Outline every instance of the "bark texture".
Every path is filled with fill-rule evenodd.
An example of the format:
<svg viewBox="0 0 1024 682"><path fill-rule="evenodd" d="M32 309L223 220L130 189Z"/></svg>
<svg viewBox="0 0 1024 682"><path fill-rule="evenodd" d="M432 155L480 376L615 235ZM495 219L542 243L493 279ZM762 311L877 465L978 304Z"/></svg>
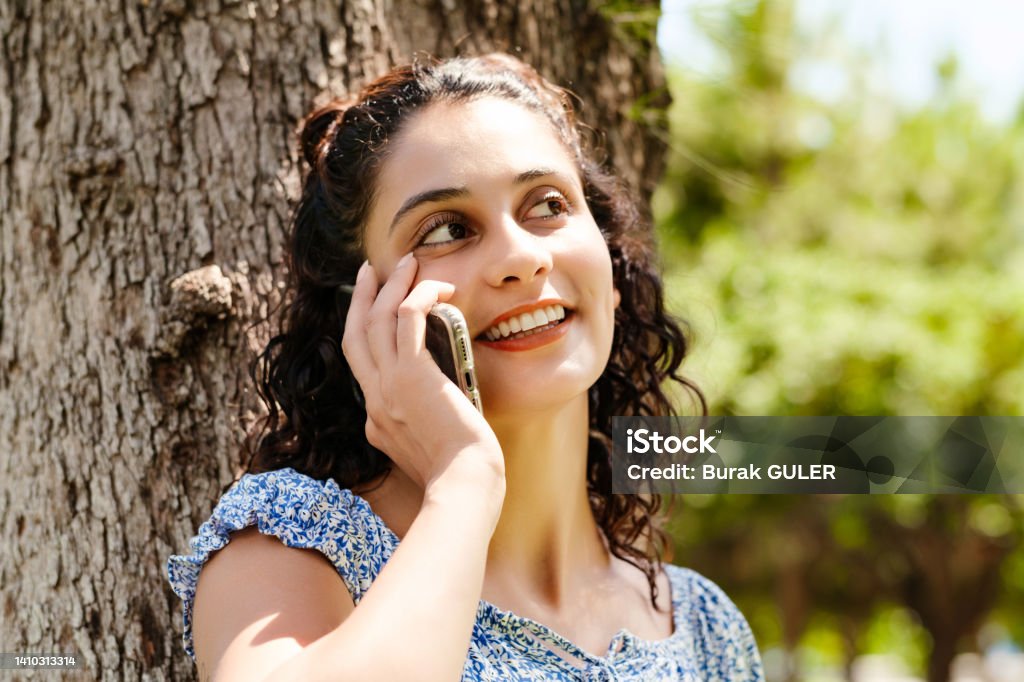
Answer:
<svg viewBox="0 0 1024 682"><path fill-rule="evenodd" d="M75 652L83 667L68 679L192 679L196 672L181 648L181 606L164 579L167 556L181 551L238 469L240 443L259 410L245 368L269 331L258 322L281 298L284 273L282 242L299 181L294 128L314 103L352 90L421 49L441 57L502 49L518 54L582 98L584 120L608 132L608 153L635 187L648 194L662 167L662 111L667 101L658 55L652 48L656 2L617 3L615 12L580 1L416 0L261 0L257 2L182 0L4 0L0 5L0 471L0 642L4 651Z"/></svg>

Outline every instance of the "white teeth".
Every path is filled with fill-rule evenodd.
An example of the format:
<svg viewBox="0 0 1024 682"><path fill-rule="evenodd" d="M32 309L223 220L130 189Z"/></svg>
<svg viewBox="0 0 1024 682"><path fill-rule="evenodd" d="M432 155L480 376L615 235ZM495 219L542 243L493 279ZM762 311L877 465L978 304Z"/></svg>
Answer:
<svg viewBox="0 0 1024 682"><path fill-rule="evenodd" d="M557 304L521 314L503 321L485 332L485 336L488 340L495 341L519 333L526 333L565 318L566 312L564 307Z"/></svg>

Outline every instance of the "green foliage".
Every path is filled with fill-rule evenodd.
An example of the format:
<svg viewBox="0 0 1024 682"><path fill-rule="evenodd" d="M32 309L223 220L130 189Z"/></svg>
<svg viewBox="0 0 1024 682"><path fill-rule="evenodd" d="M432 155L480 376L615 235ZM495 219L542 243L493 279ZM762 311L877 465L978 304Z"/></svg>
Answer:
<svg viewBox="0 0 1024 682"><path fill-rule="evenodd" d="M670 71L672 145L665 176L653 200L664 250L670 307L691 323L696 341L686 369L708 395L712 414L765 415L1024 415L1024 114L1012 126L988 122L961 89L955 55L936 65L942 89L930 105L911 112L865 88L868 62L849 57L842 64L846 93L825 103L795 88L796 72L806 60L822 57L822 44L797 33L791 2L740 0L699 9L697 21L721 49L722 72L702 78L678 68ZM907 588L925 579L905 546L927 536L952 556L967 556L959 569L981 573L986 561L1001 562L1002 589L988 620L1000 622L1018 643L1024 643L1024 559L1020 497L978 496L954 502L931 496L880 496L825 499L809 496L688 496L677 507L672 526L678 560L720 579L747 614L763 647L786 642L786 627L801 630L804 665L833 666L856 652L897 652L911 669L923 672L932 644ZM804 595L786 593L786 575L801 575Z"/></svg>
<svg viewBox="0 0 1024 682"><path fill-rule="evenodd" d="M700 344L697 373L709 390L714 413L748 414L1024 414L1024 126L1005 129L982 120L974 103L956 96L955 61L944 60L945 88L935 105L906 115L893 104L855 91L837 105L827 105L793 90L786 75L794 60L780 45L794 45L788 3L744 2L716 23L720 43L731 45L728 77L702 81L677 70L669 74L675 102L669 114L674 137L667 172L655 198L655 212L671 254L667 259L669 283L680 313L692 320Z"/></svg>
<svg viewBox="0 0 1024 682"><path fill-rule="evenodd" d="M1024 125L1008 128L984 121L973 102L958 95L955 58L947 58L938 67L946 84L933 106L909 113L854 86L843 101L827 105L793 89L790 76L798 45L789 2L734 2L713 22L703 14L718 43L729 48L726 77L702 80L677 69L669 74L675 102L669 114L673 135L668 167L653 206L668 249L668 282L678 311L693 322L698 342L695 372L707 388L715 413L762 414L1021 414L1024 406ZM868 66L857 62L846 65L855 74Z"/></svg>
<svg viewBox="0 0 1024 682"><path fill-rule="evenodd" d="M693 324L698 338L696 374L709 393L715 414L1024 414L1024 317L1019 313L1024 296L1024 276L997 273L975 264L938 268L898 264L819 246L792 248L783 244L753 244L734 231L701 240L692 269L674 271L668 279L673 298Z"/></svg>
<svg viewBox="0 0 1024 682"><path fill-rule="evenodd" d="M884 654L896 652L910 670L921 670L925 668L929 646L928 636L914 613L902 607L887 607L880 610L871 622L864 636L863 651L870 654Z"/></svg>
<svg viewBox="0 0 1024 682"><path fill-rule="evenodd" d="M612 27L628 44L634 42L641 46L647 46L654 45L655 41L658 21L661 15L659 3L649 0L612 0L596 3L595 9L611 23Z"/></svg>

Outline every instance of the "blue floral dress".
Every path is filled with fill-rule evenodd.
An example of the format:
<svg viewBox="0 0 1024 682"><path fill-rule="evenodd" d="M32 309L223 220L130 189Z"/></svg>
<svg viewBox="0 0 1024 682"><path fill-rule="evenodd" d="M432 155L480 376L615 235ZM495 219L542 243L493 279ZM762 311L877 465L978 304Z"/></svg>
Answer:
<svg viewBox="0 0 1024 682"><path fill-rule="evenodd" d="M671 587L674 631L667 639L647 642L622 629L614 636L604 657L590 654L542 624L501 609L481 600L461 680L633 680L738 681L763 680L763 670L754 638L742 614L716 584L689 569L665 565ZM289 468L257 475L247 474L224 495L190 544L191 554L169 557L168 574L173 591L184 601L184 649L194 659L192 640L192 609L199 572L212 553L228 544L231 532L255 525L261 533L278 537L286 546L319 550L331 561L357 605L400 542L364 499L331 481L317 481Z"/></svg>

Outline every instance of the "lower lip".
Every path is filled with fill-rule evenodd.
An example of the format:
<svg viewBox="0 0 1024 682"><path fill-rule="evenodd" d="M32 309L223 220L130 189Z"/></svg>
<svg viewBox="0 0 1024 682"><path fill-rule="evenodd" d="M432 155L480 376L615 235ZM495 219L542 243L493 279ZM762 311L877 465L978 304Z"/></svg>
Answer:
<svg viewBox="0 0 1024 682"><path fill-rule="evenodd" d="M561 338L567 333L569 325L575 315L567 311L567 315L561 322L550 329L521 338L492 341L484 339L479 339L475 342L486 347L504 351L527 351L553 343Z"/></svg>

